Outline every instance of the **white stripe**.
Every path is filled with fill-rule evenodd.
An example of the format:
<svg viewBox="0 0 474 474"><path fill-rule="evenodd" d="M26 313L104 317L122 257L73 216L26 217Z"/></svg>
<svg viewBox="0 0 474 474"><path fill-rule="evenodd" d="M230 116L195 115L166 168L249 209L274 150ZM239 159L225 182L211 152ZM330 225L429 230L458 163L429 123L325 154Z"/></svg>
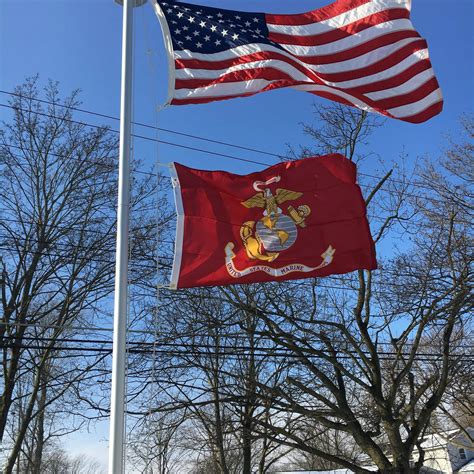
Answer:
<svg viewBox="0 0 474 474"><path fill-rule="evenodd" d="M322 55L327 54L329 45L321 47L296 47L285 45L286 51L270 45L262 43L253 43L237 47L221 52L209 54L191 52L190 50L185 50L175 51L175 57L178 59L191 59L210 62L216 62L261 52L265 51L278 53L286 56L294 61L299 61L300 64L316 72L325 73L337 73L360 68L374 63L406 45L419 40L419 38L406 38L395 43L384 46L364 54L348 60L330 64L318 65L306 64L303 57L300 61L289 49L300 48L311 49L313 55ZM332 44L335 50L331 53L336 53L337 46L338 42Z"/></svg>
<svg viewBox="0 0 474 474"><path fill-rule="evenodd" d="M426 109L432 105L441 101L442 97L441 90L437 89L427 96L419 101L414 103L390 109L387 111L392 115L397 118L407 117L418 114Z"/></svg>
<svg viewBox="0 0 474 474"><path fill-rule="evenodd" d="M307 66L316 72L327 74L346 72L365 68L382 60L387 58L404 47L419 40L419 38L407 38L405 39L379 48L354 58L339 62L321 65L314 65L308 64Z"/></svg>
<svg viewBox="0 0 474 474"><path fill-rule="evenodd" d="M170 104L172 100L174 95L175 79L175 64L174 60L172 39L167 21L165 16L158 2L156 1L152 1L153 6L158 19L160 23L162 29L162 33L165 46L167 52L168 62L168 94L166 103L162 106L163 108Z"/></svg>
<svg viewBox="0 0 474 474"><path fill-rule="evenodd" d="M407 19L389 21L375 25L354 35L340 39L324 45L308 46L303 46L287 44L281 44L283 48L292 54L298 56L328 55L351 49L359 46L371 40L378 38L387 34L405 30L414 31L411 21Z"/></svg>
<svg viewBox="0 0 474 474"><path fill-rule="evenodd" d="M214 80L229 72L243 70L249 70L255 67L271 67L288 73L297 80L313 81L294 67L283 61L277 60L264 60L240 64L232 67L218 70L196 69L185 68L176 70L176 75L178 79L190 79L194 78ZM428 50L424 49L415 52L397 64L378 73L352 80L337 82L322 80L325 84L343 89L346 89L376 82L396 76L421 60L428 58ZM338 64L350 63L348 61L334 64L332 68L324 66L316 66L308 65L288 55L293 60L317 73L320 72L346 72L348 69L337 68ZM264 48L268 51L276 48ZM429 70L433 74L431 67Z"/></svg>
<svg viewBox="0 0 474 474"><path fill-rule="evenodd" d="M399 63L379 73L362 77L362 78L347 81L337 82L331 82L325 81L326 84L339 88L346 89L369 84L394 77L403 72L411 66L419 62L424 59L428 58L428 49L416 51Z"/></svg>
<svg viewBox="0 0 474 474"><path fill-rule="evenodd" d="M308 92L316 93L319 92L327 92L345 99L359 108L366 111L371 112L378 112L370 106L361 100L347 93L334 88L325 86L307 84L309 85L303 85L293 86L292 88Z"/></svg>
<svg viewBox="0 0 474 474"><path fill-rule="evenodd" d="M295 81L307 81L314 82L314 79L309 77L293 66L283 61L270 59L271 60L265 60L249 62L218 70L196 69L177 69L177 79L189 79L193 78L213 80L230 73L239 71L250 70L260 68L276 69L290 75Z"/></svg>
<svg viewBox="0 0 474 474"><path fill-rule="evenodd" d="M280 49L263 43L252 43L240 46L220 52L208 54L193 52L189 50L178 50L174 52L176 58L186 60L196 60L213 62L217 62L242 56L260 52L266 50L278 52L285 54L289 57L292 57Z"/></svg>
<svg viewBox="0 0 474 474"><path fill-rule="evenodd" d="M187 89L188 88L177 89L175 93L175 99L189 99L209 97L238 96L243 94L254 93L258 92L264 89L266 86L275 81L268 81L264 79L256 79L254 80L228 83L222 83L214 84L203 87Z"/></svg>
<svg viewBox="0 0 474 474"><path fill-rule="evenodd" d="M269 81L261 79L254 80L220 84L216 84L204 87L189 89L178 89L176 92L176 99L217 98L225 96L238 96L250 93L256 93L262 90L274 81ZM327 92L345 99L352 103L356 106L364 110L375 112L375 110L359 99L349 94L330 87L320 85L308 84L307 85L291 86L292 88L305 91L316 92Z"/></svg>
<svg viewBox="0 0 474 474"><path fill-rule="evenodd" d="M170 172L174 193L177 216L176 234L175 241L175 248L170 287L172 289L177 289L181 267L183 249L184 227L184 210L179 179L174 163L170 163Z"/></svg>
<svg viewBox="0 0 474 474"><path fill-rule="evenodd" d="M261 79L256 80L219 84L199 88L189 89L181 89L176 91L176 99L183 99L208 98L210 99L226 96L239 96L248 93L256 93L262 90L273 81ZM406 117L418 114L430 106L442 100L441 90L439 89L424 98L411 104L391 109L387 111L395 117L400 118ZM377 112L373 108L363 101L343 91L331 87L312 84L293 86L291 87L295 89L313 93L326 92L344 99L361 109L370 112Z"/></svg>
<svg viewBox="0 0 474 474"><path fill-rule="evenodd" d="M416 102L387 110L390 114L397 118L401 118L416 115L422 112L430 106L442 100L441 90L438 89L427 96ZM322 86L312 85L295 86L294 88L308 92L313 92L326 91L338 96L343 97L361 109L374 112L375 110L356 98L339 90Z"/></svg>
<svg viewBox="0 0 474 474"><path fill-rule="evenodd" d="M303 36L314 35L324 33L336 29L344 27L370 15L395 8L403 8L409 10L409 0L395 0L389 1L386 0L382 1L375 1L365 4L326 20L305 25L279 25L267 23L268 28L270 32L290 35Z"/></svg>
<svg viewBox="0 0 474 474"><path fill-rule="evenodd" d="M411 92L427 82L435 76L433 71L430 67L430 69L423 71L399 86L390 88L385 90L365 94L368 98L375 101L389 98L394 97L399 95L403 95Z"/></svg>
<svg viewBox="0 0 474 474"><path fill-rule="evenodd" d="M232 58L264 51L275 51L283 54L287 53L288 57L294 58L295 53L298 56L326 55L348 50L353 47L357 47L364 43L369 39L376 38L395 31L414 30L412 24L407 20L395 20L397 21L383 23L377 27L373 27L364 31L357 35L334 42L326 45L310 47L304 46L282 45L286 51L282 51L282 49L263 43L252 43L240 46L223 51L209 54L193 52L189 50L178 50L174 52L176 59L193 59L212 62L216 62ZM393 24L385 31L387 27L381 25ZM406 38L412 41L413 38Z"/></svg>

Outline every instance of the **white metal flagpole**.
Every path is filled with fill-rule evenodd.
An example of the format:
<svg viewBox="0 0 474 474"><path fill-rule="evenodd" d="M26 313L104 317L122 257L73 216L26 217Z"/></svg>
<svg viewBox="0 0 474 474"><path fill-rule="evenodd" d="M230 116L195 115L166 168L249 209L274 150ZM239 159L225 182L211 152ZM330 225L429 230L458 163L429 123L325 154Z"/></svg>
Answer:
<svg viewBox="0 0 474 474"><path fill-rule="evenodd" d="M124 462L124 430L126 349L126 338L128 282L129 214L130 180L131 121L132 107L132 83L133 7L144 4L147 0L115 0L123 6L122 55L121 88L120 142L119 155L119 172L117 222L116 263L114 308L114 325L110 424L109 447L109 463L108 470L109 474L122 474Z"/></svg>

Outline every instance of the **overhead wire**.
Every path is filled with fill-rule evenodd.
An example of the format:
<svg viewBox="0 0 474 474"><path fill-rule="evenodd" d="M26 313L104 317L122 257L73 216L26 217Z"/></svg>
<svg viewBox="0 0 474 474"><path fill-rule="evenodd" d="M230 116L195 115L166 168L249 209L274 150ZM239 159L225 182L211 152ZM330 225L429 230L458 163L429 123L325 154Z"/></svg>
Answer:
<svg viewBox="0 0 474 474"><path fill-rule="evenodd" d="M253 160L194 147L184 145L172 142L156 139L142 135L134 134L134 137L150 141L158 141L159 143L191 150L231 159L248 163L256 164L268 167L276 163L271 163ZM219 141L196 135L187 134L169 129L158 128L159 130L203 141L254 152L264 154L275 157L281 160L285 156L249 147L245 147L228 142ZM42 112L27 109L23 109L7 104L0 103L1 107L16 109L27 112L33 112L41 116L45 116L51 118L61 118L62 120L97 129L105 128L97 125L56 116ZM418 187L426 190L433 191L430 187L421 183L406 183L400 180L390 177L390 181L408 186ZM61 104L44 101L40 99L30 98L30 99L44 102L49 104L67 108L67 106ZM377 179L381 177L366 173L359 172L359 175ZM152 129L157 128L151 125L133 122L137 125ZM98 115L115 120L119 120L119 117L108 116L105 114ZM83 109L80 112L96 115L97 113ZM119 133L119 131L107 127L110 132ZM18 94L10 93L0 90L1 93L9 94L18 96ZM74 108L69 109L74 111Z"/></svg>
<svg viewBox="0 0 474 474"><path fill-rule="evenodd" d="M163 349L155 348L155 353L173 356L181 355L190 356L207 356L211 355L237 357L246 355L250 352L259 357L300 358L300 355L288 348L282 347L273 347L231 346L222 345L216 350L215 345L210 344L180 343L172 343L160 342L160 346L169 348ZM64 343L112 345L112 341L94 340L90 341L72 338L49 338L38 336L36 337L24 337L25 342L29 340L37 344L10 344L0 343L0 347L5 346L24 346L23 348L41 347L59 351L79 349L90 350L101 350L112 351L105 347L91 347L77 346L73 348L69 346L60 346ZM128 341L131 352L146 354L153 354L153 349L146 349L140 346L152 347L153 343L140 341ZM385 358L398 361L402 356L409 356L411 352L395 352L385 351L377 354L379 358ZM428 360L444 357L444 353L422 351L416 355L417 360L423 359ZM326 354L332 354L329 350L300 347L298 349L307 357L316 358L320 356L310 353L314 351ZM455 353L449 355L468 361L474 359L474 354ZM356 354L351 355L344 355L338 354L338 358L344 358L353 359ZM353 351L353 349L347 348L333 348L338 352L343 352L349 350ZM3 341L16 341L15 337L3 337ZM364 355L373 355L368 351L358 351ZM49 345L39 346L41 344L54 343Z"/></svg>
<svg viewBox="0 0 474 474"><path fill-rule="evenodd" d="M74 337L51 337L40 335L30 336L26 335L21 337L22 340L41 341L63 343L70 343L99 344L104 345L113 343L113 339L85 339ZM159 343L165 347L182 347L186 348L199 346L200 348L211 349L215 348L215 344L207 344L191 342L167 342L164 340ZM263 346L256 347L248 345L224 345L219 346L222 350L230 349L234 350L236 349L250 351L254 349L267 351L270 348ZM129 343L133 345L153 346L154 342L139 340L130 340ZM223 333L220 337L231 339L244 339L247 337L240 334L236 334L230 335ZM443 352L424 352L421 355L434 356L438 356L443 355ZM201 334L197 333L188 337L206 337L213 338L214 334ZM457 345L454 346L459 349L461 348L470 349L474 347L474 344L467 344ZM348 344L347 340L332 339L331 342L338 344ZM389 342L377 342L377 345L388 346L393 347L393 344ZM265 339L259 339L259 341L274 342L268 335ZM16 339L16 335L7 335L2 339ZM417 344L408 342L403 344L409 347ZM291 352L290 348L279 348L285 352ZM384 352L384 354L397 355L397 352ZM474 354L457 354L462 355L474 358ZM302 340L302 342L308 343L317 341ZM302 346L301 350L306 350ZM421 349L424 346L420 345ZM257 336L259 331L257 330Z"/></svg>
<svg viewBox="0 0 474 474"><path fill-rule="evenodd" d="M157 130L203 141L235 148L276 157L282 159L281 155L265 151L221 141L198 136L146 124L134 122L136 125L148 128L153 130ZM258 164L264 166L269 166L272 164L259 161L246 159L230 155L178 144L136 134L134 134L135 137L160 143L167 145L179 147L223 157L244 162ZM81 112L114 120L119 118L108 115L98 113L83 109L68 107L62 104L57 104L39 99L30 98L39 102L64 107ZM63 118L64 120L98 129L104 127ZM397 182L426 189L430 189L428 187L417 183L406 183L390 178L393 182ZM62 118L40 112L34 111L38 114L53 118ZM361 175L377 179L379 177L361 172ZM143 174L154 175L154 173L134 170ZM15 110L15 107L4 104L0 104L0 106L7 107ZM17 95L19 94L9 93L5 91L0 91L6 94ZM329 287L340 291L341 287ZM113 132L118 134L118 130L108 129ZM348 289L355 290L354 288L346 288Z"/></svg>

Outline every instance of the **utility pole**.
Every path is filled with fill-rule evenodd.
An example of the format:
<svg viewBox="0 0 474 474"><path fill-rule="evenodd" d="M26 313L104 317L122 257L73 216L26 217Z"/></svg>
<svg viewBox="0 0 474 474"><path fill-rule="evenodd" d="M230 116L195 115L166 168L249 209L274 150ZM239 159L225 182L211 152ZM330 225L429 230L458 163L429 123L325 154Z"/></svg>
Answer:
<svg viewBox="0 0 474 474"><path fill-rule="evenodd" d="M119 153L119 170L118 193L116 259L115 289L114 302L114 323L113 346L111 401L109 447L109 463L108 470L109 474L123 474L124 460L124 436L125 428L124 423L125 397L126 339L126 331L128 304L128 267L129 233L130 169L132 97L133 8L144 4L147 0L114 0L123 6L122 55L121 82L120 144Z"/></svg>

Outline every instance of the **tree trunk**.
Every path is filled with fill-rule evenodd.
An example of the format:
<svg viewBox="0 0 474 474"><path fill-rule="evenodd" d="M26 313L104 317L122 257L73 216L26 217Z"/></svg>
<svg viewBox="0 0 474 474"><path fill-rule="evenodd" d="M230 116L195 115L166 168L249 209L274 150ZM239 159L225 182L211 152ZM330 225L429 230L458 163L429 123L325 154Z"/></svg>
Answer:
<svg viewBox="0 0 474 474"><path fill-rule="evenodd" d="M38 409L39 413L37 421L36 432L35 434L36 446L34 446L34 452L32 470L32 474L41 474L42 458L44 447L44 430L45 410L47 391L46 376L43 369L41 369L41 384L42 382L40 397L38 401Z"/></svg>

